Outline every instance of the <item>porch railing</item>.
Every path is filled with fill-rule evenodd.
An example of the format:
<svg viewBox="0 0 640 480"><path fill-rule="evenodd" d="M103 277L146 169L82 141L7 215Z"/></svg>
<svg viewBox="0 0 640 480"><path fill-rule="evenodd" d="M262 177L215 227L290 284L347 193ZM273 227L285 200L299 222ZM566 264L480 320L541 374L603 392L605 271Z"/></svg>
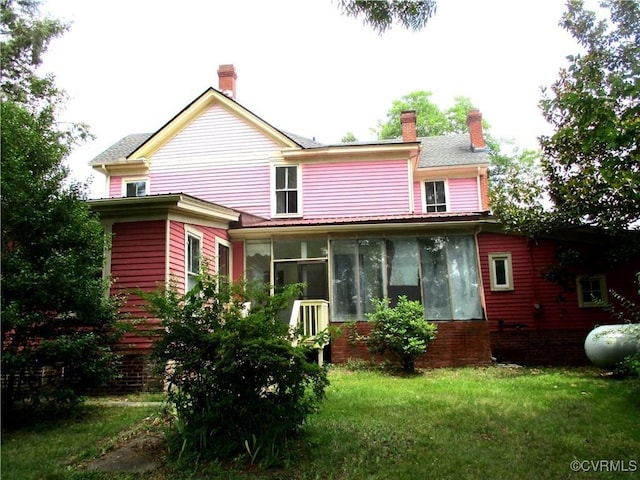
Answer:
<svg viewBox="0 0 640 480"><path fill-rule="evenodd" d="M290 329L293 334L293 341L295 345L300 341L312 345L318 352L318 363L323 364L323 348L328 342L330 338L326 335L317 336L326 332L329 325L329 302L325 300L295 300L293 306L289 324L290 324Z"/></svg>

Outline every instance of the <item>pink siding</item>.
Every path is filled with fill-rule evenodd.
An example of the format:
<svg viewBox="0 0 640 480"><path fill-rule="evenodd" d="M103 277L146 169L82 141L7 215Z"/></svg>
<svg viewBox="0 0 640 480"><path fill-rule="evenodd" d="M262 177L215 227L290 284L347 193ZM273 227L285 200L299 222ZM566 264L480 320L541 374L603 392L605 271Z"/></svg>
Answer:
<svg viewBox="0 0 640 480"><path fill-rule="evenodd" d="M228 167L166 173L152 173L150 181L153 189L153 194L172 193L186 193L197 197L201 199L256 215L266 217L270 217L270 173L269 166L253 167L232 166Z"/></svg>
<svg viewBox="0 0 640 480"><path fill-rule="evenodd" d="M413 184L414 208L414 213L423 213L424 209L422 197L422 193L423 183L422 181L414 181Z"/></svg>
<svg viewBox="0 0 640 480"><path fill-rule="evenodd" d="M303 179L303 213L305 218L321 218L349 216L403 214L409 213L409 190L408 169L406 160L379 162L353 162L303 165L302 171Z"/></svg>
<svg viewBox="0 0 640 480"><path fill-rule="evenodd" d="M256 165L260 164L267 165L270 154L280 150L280 146L251 124L216 104L212 106L186 126L156 152L152 155L151 170L156 173L177 172L186 169L200 169L204 166L211 165L222 167L232 165L239 166Z"/></svg>
<svg viewBox="0 0 640 480"><path fill-rule="evenodd" d="M448 180L449 196L450 210L453 212L475 212L480 211L478 195L478 188L477 177L471 178L452 178Z"/></svg>
<svg viewBox="0 0 640 480"><path fill-rule="evenodd" d="M181 222L170 221L170 238L169 265L171 278L182 292L183 291L185 280L185 271L186 267L185 262L185 224ZM216 263L216 237L228 240L228 233L226 230L198 225L192 224L187 224L188 228L201 234L203 242L202 247L203 259L209 262L209 271L214 272Z"/></svg>
<svg viewBox="0 0 640 480"><path fill-rule="evenodd" d="M118 197L122 197L122 182L123 176L110 176L109 179L109 189L108 196L111 198Z"/></svg>
<svg viewBox="0 0 640 480"><path fill-rule="evenodd" d="M451 178L447 180L448 185L449 207L451 212L477 212L481 210L479 204L477 178L474 177L470 178ZM425 212L423 193L424 180L414 182L413 186L413 190L415 209L416 214Z"/></svg>
<svg viewBox="0 0 640 480"><path fill-rule="evenodd" d="M245 256L244 247L244 241L236 241L232 243L232 267L233 281L237 282L241 281L244 277L244 254Z"/></svg>
<svg viewBox="0 0 640 480"><path fill-rule="evenodd" d="M184 224L180 222L172 221L170 222L169 255L169 261L170 279L182 288L185 282L185 231Z"/></svg>

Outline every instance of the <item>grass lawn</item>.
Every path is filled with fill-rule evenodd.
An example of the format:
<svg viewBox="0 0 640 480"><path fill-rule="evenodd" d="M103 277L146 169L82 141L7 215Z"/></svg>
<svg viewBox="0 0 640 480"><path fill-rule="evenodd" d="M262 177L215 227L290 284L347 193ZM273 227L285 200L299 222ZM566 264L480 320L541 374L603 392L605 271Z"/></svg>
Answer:
<svg viewBox="0 0 640 480"><path fill-rule="evenodd" d="M640 381L603 378L596 369L512 369L493 367L431 370L412 377L398 377L367 371L352 372L337 367L331 371L327 398L318 413L310 418L298 443L293 445L283 467L275 469L247 468L244 462L232 467L215 464L203 465L197 474L167 470L148 475L111 477L121 479L225 478L230 479L477 479L640 478ZM151 412L140 407L115 408L90 405L82 422L66 422L56 426L4 433L2 441L2 479L101 479L105 477L83 473L81 467L86 461L113 445L120 431L132 428ZM573 471L570 463L575 460L582 462L579 466L592 471ZM35 465L40 469L29 475L26 466Z"/></svg>

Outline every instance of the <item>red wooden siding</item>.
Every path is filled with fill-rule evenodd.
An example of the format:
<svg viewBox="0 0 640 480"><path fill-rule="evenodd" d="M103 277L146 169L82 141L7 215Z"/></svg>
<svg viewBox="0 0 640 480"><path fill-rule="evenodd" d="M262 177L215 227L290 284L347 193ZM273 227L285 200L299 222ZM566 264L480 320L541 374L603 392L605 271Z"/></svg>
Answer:
<svg viewBox="0 0 640 480"><path fill-rule="evenodd" d="M479 251L486 305L486 312L491 333L493 353L496 357L526 363L555 364L578 364L587 362L583 349L583 342L588 332L598 324L616 323L607 312L599 308L580 308L575 290L575 277L568 280L569 292L558 284L542 278L548 267L558 263L555 256L558 243L546 240L532 242L525 237L481 232L478 236ZM514 291L491 291L488 255L492 253L512 253ZM597 272L606 274L607 287L628 295L632 293L634 266L627 266L621 269ZM583 247L575 244L571 247L578 249Z"/></svg>
<svg viewBox="0 0 640 480"><path fill-rule="evenodd" d="M116 223L112 226L113 237L111 255L111 272L114 282L111 290L113 294L123 293L128 294L126 303L120 311L132 319L149 317L144 306L143 300L133 292L137 289L149 292L164 284L165 276L165 221L142 221L140 222ZM149 350L152 345L152 337L148 334L157 327L157 321L150 319L136 326L136 332L127 333L121 343L121 349Z"/></svg>
<svg viewBox="0 0 640 480"><path fill-rule="evenodd" d="M410 213L409 200L410 196L407 160L396 160L381 162L353 162L303 165L302 171L303 181L302 191L303 199L303 213L305 218L325 218L349 216L403 214Z"/></svg>
<svg viewBox="0 0 640 480"><path fill-rule="evenodd" d="M232 269L233 281L237 282L241 281L244 277L244 272L245 268L244 259L245 252L244 251L244 241L236 241L232 243Z"/></svg>

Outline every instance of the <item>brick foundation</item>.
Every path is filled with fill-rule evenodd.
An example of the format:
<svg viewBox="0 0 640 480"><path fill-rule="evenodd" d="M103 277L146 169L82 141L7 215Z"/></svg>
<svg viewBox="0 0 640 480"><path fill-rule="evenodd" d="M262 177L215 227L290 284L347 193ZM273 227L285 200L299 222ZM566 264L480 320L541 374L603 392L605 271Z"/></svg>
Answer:
<svg viewBox="0 0 640 480"><path fill-rule="evenodd" d="M503 362L511 362L526 365L540 365L571 366L586 365L590 363L587 358L584 351L584 340L591 329L542 330L521 328L517 329L492 331L490 335L491 341L492 353L497 360Z"/></svg>
<svg viewBox="0 0 640 480"><path fill-rule="evenodd" d="M92 392L99 394L114 394L112 395L156 391L161 391L163 387L162 379L154 374L152 365L149 354L141 353L135 353L133 354L123 354L121 361L121 366L118 377L114 379L105 386Z"/></svg>
<svg viewBox="0 0 640 480"><path fill-rule="evenodd" d="M436 322L438 329L437 337L428 347L425 355L417 359L416 366L420 368L429 368L480 365L491 364L491 357L490 340L487 322L481 321L451 321L447 322ZM372 360L373 356L362 342L353 343L349 338L349 331L345 324L335 323L331 326L340 328L342 332L331 339L331 358L333 363L344 363L350 359ZM366 322L360 322L356 324L358 335L366 335L370 333L371 325Z"/></svg>

